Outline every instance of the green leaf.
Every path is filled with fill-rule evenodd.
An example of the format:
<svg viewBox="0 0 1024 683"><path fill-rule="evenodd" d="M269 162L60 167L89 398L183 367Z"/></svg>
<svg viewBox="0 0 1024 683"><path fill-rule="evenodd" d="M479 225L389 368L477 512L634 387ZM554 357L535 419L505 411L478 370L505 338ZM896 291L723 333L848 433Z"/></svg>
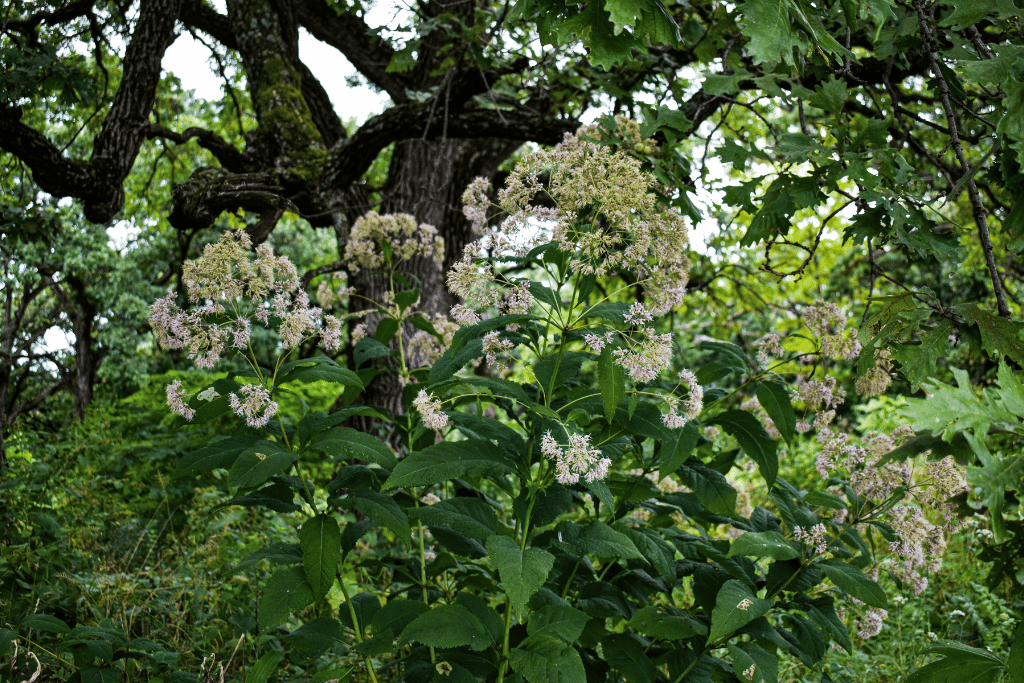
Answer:
<svg viewBox="0 0 1024 683"><path fill-rule="evenodd" d="M279 650L271 650L263 655L256 663L254 663L245 676L245 683L266 683L272 675L276 672L279 665L284 656L283 652Z"/></svg>
<svg viewBox="0 0 1024 683"><path fill-rule="evenodd" d="M301 441L306 442L313 435L324 431L354 416L367 416L387 419L386 415L377 409L363 406L355 406L340 409L329 415L323 411L313 411L304 416L298 425L297 432Z"/></svg>
<svg viewBox="0 0 1024 683"><path fill-rule="evenodd" d="M724 516L729 516L734 512L737 498L737 491L729 484L724 475L715 470L709 468L696 458L690 458L678 469L678 474L682 482L692 491L707 510L713 514Z"/></svg>
<svg viewBox="0 0 1024 683"><path fill-rule="evenodd" d="M637 611L629 621L629 626L641 635L668 640L681 640L708 633L707 627L699 621L677 611L665 611L654 606L648 605Z"/></svg>
<svg viewBox="0 0 1024 683"><path fill-rule="evenodd" d="M345 509L355 509L367 516L379 525L389 530L395 535L396 539L407 545L410 539L411 531L407 515L391 497L368 488L357 488L350 491L348 495L337 501L337 505Z"/></svg>
<svg viewBox="0 0 1024 683"><path fill-rule="evenodd" d="M733 664L733 673L742 680L751 681L751 683L777 683L777 676L778 661L775 656L752 643L742 643L738 644L729 643L728 648Z"/></svg>
<svg viewBox="0 0 1024 683"><path fill-rule="evenodd" d="M811 491L803 496L803 502L809 505L819 507L823 507L836 510L842 510L849 509L847 503L841 498L833 494L825 492Z"/></svg>
<svg viewBox="0 0 1024 683"><path fill-rule="evenodd" d="M573 642L579 638L590 618L587 614L567 605L551 604L531 613L528 626L528 635L532 636L539 635L552 636L569 643Z"/></svg>
<svg viewBox="0 0 1024 683"><path fill-rule="evenodd" d="M764 532L745 532L731 543L727 557L744 556L762 558L766 557L775 560L784 560L793 559L799 556L799 551L792 546L780 533L772 531Z"/></svg>
<svg viewBox="0 0 1024 683"><path fill-rule="evenodd" d="M791 444L795 431L796 419L788 390L784 384L777 382L758 382L756 389L756 395L760 404L765 410L786 442Z"/></svg>
<svg viewBox="0 0 1024 683"><path fill-rule="evenodd" d="M240 488L250 488L259 486L267 481L270 477L287 469L297 459L297 454L288 452L275 442L263 441L242 451L237 458L229 471L228 482L230 486Z"/></svg>
<svg viewBox="0 0 1024 683"><path fill-rule="evenodd" d="M778 460L775 441L770 438L756 417L747 411L741 410L730 410L722 413L709 420L708 424L720 424L725 431L736 439L741 449L757 463L761 476L765 481L769 490L774 485L778 471Z"/></svg>
<svg viewBox="0 0 1024 683"><path fill-rule="evenodd" d="M752 56L756 64L785 62L792 65L792 43L788 5L787 0L748 0L739 6L740 12L744 19L741 33L750 39L745 49Z"/></svg>
<svg viewBox="0 0 1024 683"><path fill-rule="evenodd" d="M540 548L520 549L513 540L507 537L494 534L487 539L487 551L490 562L499 572L502 585L515 612L522 613L531 596L544 584L554 564L554 555Z"/></svg>
<svg viewBox="0 0 1024 683"><path fill-rule="evenodd" d="M399 647L413 640L435 648L452 648L468 646L477 651L482 651L490 645L491 641L482 623L471 612L461 605L455 604L436 607L415 618L402 632Z"/></svg>
<svg viewBox="0 0 1024 683"><path fill-rule="evenodd" d="M653 663L647 656L644 647L635 636L624 634L616 634L604 638L601 642L605 660L630 683L653 683L657 677L658 672Z"/></svg>
<svg viewBox="0 0 1024 683"><path fill-rule="evenodd" d="M51 633L62 634L68 633L71 629L65 622L49 614L35 614L24 617L18 626L22 629L32 629Z"/></svg>
<svg viewBox="0 0 1024 683"><path fill-rule="evenodd" d="M964 317L968 322L976 324L980 330L983 346L997 360L1002 361L1004 355L1020 365L1024 365L1024 322L1012 321L993 315L973 304L962 304L951 307L954 311Z"/></svg>
<svg viewBox="0 0 1024 683"><path fill-rule="evenodd" d="M1024 620L1017 627L1006 664L1012 679L1012 683L1024 683Z"/></svg>
<svg viewBox="0 0 1024 683"><path fill-rule="evenodd" d="M985 649L975 648L951 641L944 641L926 652L944 654L944 658L915 671L907 678L907 683L987 683L998 680L1000 673L1008 670L1002 660Z"/></svg>
<svg viewBox="0 0 1024 683"><path fill-rule="evenodd" d="M644 559L641 554L628 536L613 529L601 522L595 521L585 525L569 522L562 522L556 528L559 538L558 545L564 547L570 554L579 555L585 554L597 557L620 557L624 559Z"/></svg>
<svg viewBox="0 0 1024 683"><path fill-rule="evenodd" d="M387 489L403 487L432 485L470 474L477 475L502 475L516 470L515 464L488 441L471 439L466 441L441 443L413 453L401 461L394 469L383 488Z"/></svg>
<svg viewBox="0 0 1024 683"><path fill-rule="evenodd" d="M316 617L291 633L281 638L292 647L311 652L317 652L340 644L344 646L345 638L342 632L341 625L336 619L329 617Z"/></svg>
<svg viewBox="0 0 1024 683"><path fill-rule="evenodd" d="M853 597L871 606L886 609L888 605L885 593L879 585L856 568L839 559L833 559L820 562L816 565L835 585Z"/></svg>
<svg viewBox="0 0 1024 683"><path fill-rule="evenodd" d="M520 675L529 683L586 683L587 677L579 653L570 645L554 637L542 634L530 636L509 652L509 660L513 670Z"/></svg>
<svg viewBox="0 0 1024 683"><path fill-rule="evenodd" d="M386 631L394 633L400 633L417 617L426 612L430 607L420 600L395 599L383 606L372 618L369 624L370 631L375 634L381 634Z"/></svg>
<svg viewBox="0 0 1024 683"><path fill-rule="evenodd" d="M616 408L625 396L625 372L614 360L613 349L610 344L605 346L600 355L598 365L598 379L604 413L609 422L614 419Z"/></svg>
<svg viewBox="0 0 1024 683"><path fill-rule="evenodd" d="M293 609L297 610L313 602L313 593L301 568L297 567L286 567L276 571L267 582L259 602L258 625L260 632L286 622Z"/></svg>
<svg viewBox="0 0 1024 683"><path fill-rule="evenodd" d="M840 112L846 101L849 93L844 80L837 79L832 74L827 80L816 88L814 94L808 101L809 104L822 110L834 116Z"/></svg>
<svg viewBox="0 0 1024 683"><path fill-rule="evenodd" d="M183 477L220 468L229 468L242 451L258 443L269 443L276 447L272 442L265 442L254 435L247 435L243 436L226 438L215 442L197 451L191 453L183 457L174 473L174 477Z"/></svg>
<svg viewBox="0 0 1024 683"><path fill-rule="evenodd" d="M385 357L391 357L396 352L371 337L365 337L359 340L353 349L353 357L354 365L357 370L368 361L378 358Z"/></svg>
<svg viewBox="0 0 1024 683"><path fill-rule="evenodd" d="M306 520L301 527L299 534L300 546L302 550L304 572L313 593L314 601L318 601L324 597L335 581L337 568L341 558L341 532L333 516L322 513Z"/></svg>
<svg viewBox="0 0 1024 683"><path fill-rule="evenodd" d="M393 470L399 462L390 446L378 438L348 427L335 427L329 430L316 434L310 439L309 448L322 452L332 457L337 461L351 459L375 463L388 470Z"/></svg>
<svg viewBox="0 0 1024 683"><path fill-rule="evenodd" d="M710 632L708 638L710 642L718 642L731 635L748 623L766 614L771 609L771 602L756 597L747 586L735 579L731 579L722 586L717 595L715 607L712 612Z"/></svg>
<svg viewBox="0 0 1024 683"><path fill-rule="evenodd" d="M485 541L497 531L497 517L494 509L483 500L476 498L456 498L409 510L409 515L429 525L447 525L453 530L470 538Z"/></svg>
<svg viewBox="0 0 1024 683"><path fill-rule="evenodd" d="M312 358L295 361L282 366L278 374L278 385L294 381L305 383L324 381L353 387L360 392L365 387L357 374L351 370L344 368L332 359L325 356L319 356Z"/></svg>
<svg viewBox="0 0 1024 683"><path fill-rule="evenodd" d="M533 367L534 374L540 384L542 390L547 394L552 388L556 390L568 381L578 377L583 362L591 358L591 354L581 352L563 351L559 353L555 353L544 358Z"/></svg>

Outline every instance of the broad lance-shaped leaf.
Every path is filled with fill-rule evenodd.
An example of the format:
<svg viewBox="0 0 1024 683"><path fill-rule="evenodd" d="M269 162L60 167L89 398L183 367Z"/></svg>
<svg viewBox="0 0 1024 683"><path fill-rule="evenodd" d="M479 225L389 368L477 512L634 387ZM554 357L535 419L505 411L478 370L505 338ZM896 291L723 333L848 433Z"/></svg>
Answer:
<svg viewBox="0 0 1024 683"><path fill-rule="evenodd" d="M602 351L599 358L598 369L599 386L601 394L602 405L606 418L610 421L614 418L616 408L625 396L625 374L623 369L614 361L612 345L607 345Z"/></svg>
<svg viewBox="0 0 1024 683"><path fill-rule="evenodd" d="M760 404L766 411L781 435L787 443L791 442L795 433L796 419L788 391L784 385L778 382L759 382L756 389L756 395Z"/></svg>
<svg viewBox="0 0 1024 683"><path fill-rule="evenodd" d="M542 634L530 635L514 649L509 652L509 660L513 670L521 676L529 683L587 683L586 672L579 654L572 646L553 636Z"/></svg>
<svg viewBox="0 0 1024 683"><path fill-rule="evenodd" d="M453 530L470 538L485 541L497 531L497 517L495 511L485 501L475 498L454 498L431 505L408 510L411 516L429 525L447 525Z"/></svg>
<svg viewBox="0 0 1024 683"><path fill-rule="evenodd" d="M470 474L479 475L502 475L516 470L515 464L487 440L471 439L465 441L441 443L410 454L396 466L383 488L387 489L404 487L432 485Z"/></svg>
<svg viewBox="0 0 1024 683"><path fill-rule="evenodd" d="M486 630L481 622L471 612L461 605L455 604L436 607L422 614L412 621L403 631L399 642L400 646L411 641L416 641L432 647L443 648L452 648L468 646L478 651L486 649L491 643Z"/></svg>
<svg viewBox="0 0 1024 683"><path fill-rule="evenodd" d="M671 640L680 640L707 633L708 629L704 624L672 608L673 611L664 611L654 606L648 605L637 611L629 621L629 626L638 633L650 637Z"/></svg>
<svg viewBox="0 0 1024 683"><path fill-rule="evenodd" d="M522 613L531 596L543 585L554 564L554 555L540 548L520 549L513 540L507 537L495 534L488 538L486 546L489 560L499 573L503 587L515 612Z"/></svg>
<svg viewBox="0 0 1024 683"><path fill-rule="evenodd" d="M579 638L591 616L568 605L551 604L531 613L528 626L528 636L543 635L553 636L569 643L573 642Z"/></svg>
<svg viewBox="0 0 1024 683"><path fill-rule="evenodd" d="M608 663L625 678L628 683L653 683L657 677L658 671L646 654L646 650L637 637L630 634L616 634L603 638L602 643L602 650Z"/></svg>
<svg viewBox="0 0 1024 683"><path fill-rule="evenodd" d="M708 637L710 642L718 642L731 635L741 628L755 619L765 615L771 607L771 602L756 597L747 586L735 579L731 579L724 584L717 595L715 608L712 613L710 633Z"/></svg>
<svg viewBox="0 0 1024 683"><path fill-rule="evenodd" d="M772 531L765 532L748 532L744 533L731 543L727 557L742 556L756 557L760 558L765 557L775 560L786 560L798 557L799 553L780 533Z"/></svg>
<svg viewBox="0 0 1024 683"><path fill-rule="evenodd" d="M345 509L355 509L367 516L379 525L384 527L391 531L399 541L407 545L411 534L408 517L391 497L368 488L358 488L350 491L348 495L338 501L338 505Z"/></svg>
<svg viewBox="0 0 1024 683"><path fill-rule="evenodd" d="M274 442L265 442L254 435L244 436L226 438L215 442L201 449L188 454L181 459L174 474L175 477L183 477L220 468L230 468L240 453L250 447L258 443L270 444L269 448L280 448Z"/></svg>
<svg viewBox="0 0 1024 683"><path fill-rule="evenodd" d="M267 582L259 602L258 625L260 631L282 624L287 620L293 610L299 610L314 601L311 588L302 569L298 567L286 567L276 571Z"/></svg>
<svg viewBox="0 0 1024 683"><path fill-rule="evenodd" d="M279 664L285 655L282 651L269 651L264 654L256 663L252 665L245 677L245 683L266 683L269 679L277 670Z"/></svg>
<svg viewBox="0 0 1024 683"><path fill-rule="evenodd" d="M389 445L377 438L363 432L347 427L335 427L329 430L316 434L310 439L309 448L322 452L338 460L347 460L352 459L375 463L388 470L394 469L398 461Z"/></svg>
<svg viewBox="0 0 1024 683"><path fill-rule="evenodd" d="M776 450L776 444L767 433L754 415L747 411L741 410L730 410L722 413L709 420L709 424L719 424L729 434L735 438L743 451L757 463L761 476L765 481L769 489L774 485L778 472L778 458Z"/></svg>
<svg viewBox="0 0 1024 683"><path fill-rule="evenodd" d="M314 600L320 600L326 595L334 581L340 559L341 533L337 523L332 516L321 513L307 520L300 529L299 538L302 551L304 573L313 592Z"/></svg>
<svg viewBox="0 0 1024 683"><path fill-rule="evenodd" d="M277 444L265 441L250 447L241 452L232 466L228 474L228 482L230 486L240 488L250 488L258 486L264 483L274 475L286 470L297 458L297 454L286 451Z"/></svg>
<svg viewBox="0 0 1024 683"><path fill-rule="evenodd" d="M835 585L853 597L871 606L886 609L888 605L885 593L881 587L858 569L839 559L833 559L820 562L817 566Z"/></svg>

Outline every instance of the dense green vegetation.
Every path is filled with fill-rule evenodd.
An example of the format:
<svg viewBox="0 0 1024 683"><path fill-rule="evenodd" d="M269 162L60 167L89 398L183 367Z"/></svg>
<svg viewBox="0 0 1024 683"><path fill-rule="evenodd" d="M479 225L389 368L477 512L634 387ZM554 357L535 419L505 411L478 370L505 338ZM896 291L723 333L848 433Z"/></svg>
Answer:
<svg viewBox="0 0 1024 683"><path fill-rule="evenodd" d="M1024 681L1024 309L1024 105L1021 14L1016 2L717 0L417 2L373 27L370 3L309 0L12 1L0 25L0 300L0 681L113 681L664 683L719 681ZM361 126L346 123L298 52L299 28L340 51L391 104ZM160 62L179 28L206 40L225 89L220 101L196 100Z"/></svg>

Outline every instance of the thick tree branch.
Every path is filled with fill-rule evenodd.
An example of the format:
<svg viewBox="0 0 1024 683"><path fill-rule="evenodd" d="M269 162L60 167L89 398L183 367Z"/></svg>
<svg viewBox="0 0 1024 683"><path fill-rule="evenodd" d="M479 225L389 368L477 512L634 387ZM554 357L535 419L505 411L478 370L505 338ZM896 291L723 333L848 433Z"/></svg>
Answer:
<svg viewBox="0 0 1024 683"><path fill-rule="evenodd" d="M467 109L450 113L448 119L432 113L430 102L395 106L369 120L349 138L338 143L329 152L324 184L333 188L344 188L359 178L368 170L380 151L393 142L405 139L437 139L446 132L448 137L472 139L494 137L535 142L552 145L561 141L566 133L575 131L579 125L577 120L546 117L522 110L506 111Z"/></svg>
<svg viewBox="0 0 1024 683"><path fill-rule="evenodd" d="M179 134L157 124L149 124L145 130L145 134L148 139L166 139L178 144L185 144L193 138L198 138L199 145L211 152L224 168L236 173L243 173L252 170L252 162L215 132L197 127L190 127Z"/></svg>
<svg viewBox="0 0 1024 683"><path fill-rule="evenodd" d="M386 72L394 54L394 49L382 39L373 36L368 25L353 12L336 13L332 7L322 0L296 0L296 15L300 24L319 40L339 50L354 67L375 86L383 90L397 103L408 102L407 90L413 84L401 74Z"/></svg>

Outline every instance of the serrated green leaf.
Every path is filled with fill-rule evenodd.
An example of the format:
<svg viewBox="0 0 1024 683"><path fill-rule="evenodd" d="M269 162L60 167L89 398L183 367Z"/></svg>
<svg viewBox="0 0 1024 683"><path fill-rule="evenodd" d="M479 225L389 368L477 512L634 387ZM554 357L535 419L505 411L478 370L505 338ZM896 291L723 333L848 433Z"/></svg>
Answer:
<svg viewBox="0 0 1024 683"><path fill-rule="evenodd" d="M629 626L641 635L668 640L680 640L709 633L707 628L703 623L684 614L679 614L668 611L664 611L654 606L648 605L637 611L629 621Z"/></svg>
<svg viewBox="0 0 1024 683"><path fill-rule="evenodd" d="M387 419L386 415L377 409L363 406L354 406L340 409L330 414L323 411L314 411L306 414L297 426L297 432L301 441L306 442L313 435L324 431L354 416L367 416Z"/></svg>
<svg viewBox="0 0 1024 683"><path fill-rule="evenodd" d="M471 612L461 605L455 604L435 607L415 618L403 631L399 642L400 646L412 641L420 642L428 646L439 648L452 648L468 646L477 651L485 650L491 643L490 639L483 625Z"/></svg>
<svg viewBox="0 0 1024 683"><path fill-rule="evenodd" d="M727 557L743 556L781 560L793 559L799 556L799 551L792 546L780 533L772 531L764 532L745 532L731 543Z"/></svg>
<svg viewBox="0 0 1024 683"><path fill-rule="evenodd" d="M289 646L302 650L313 652L322 650L339 644L344 645L345 640L340 624L336 619L329 617L318 617L304 624L299 628L282 638Z"/></svg>
<svg viewBox="0 0 1024 683"><path fill-rule="evenodd" d="M411 534L411 530L407 515L390 496L367 488L357 488L350 491L348 495L337 501L338 506L344 509L355 509L367 516L379 525L391 531L402 544L408 544Z"/></svg>
<svg viewBox="0 0 1024 683"><path fill-rule="evenodd" d="M1006 663L1012 679L1012 683L1024 683L1024 620L1018 624Z"/></svg>
<svg viewBox="0 0 1024 683"><path fill-rule="evenodd" d="M293 610L300 609L313 602L313 592L301 567L286 567L276 571L267 582L259 602L258 625L261 632L285 622Z"/></svg>
<svg viewBox="0 0 1024 683"><path fill-rule="evenodd" d="M369 624L370 631L375 634L381 634L387 631L394 633L402 633L407 626L416 618L428 610L429 606L420 600L395 599L383 606L372 618Z"/></svg>
<svg viewBox="0 0 1024 683"><path fill-rule="evenodd" d="M530 636L509 652L509 660L513 670L521 676L529 683L586 683L587 679L585 670L578 652L570 645L552 636L540 634Z"/></svg>
<svg viewBox="0 0 1024 683"><path fill-rule="evenodd" d="M245 676L245 683L266 683L272 675L276 672L277 668L284 656L283 652L279 650L270 650L254 663Z"/></svg>
<svg viewBox="0 0 1024 683"><path fill-rule="evenodd" d="M602 650L606 661L630 683L653 683L657 677L658 672L652 661L647 657L645 648L636 637L628 634L616 634L602 639Z"/></svg>
<svg viewBox="0 0 1024 683"><path fill-rule="evenodd" d="M395 468L383 488L387 489L403 487L432 485L470 474L495 476L509 473L516 470L515 464L488 441L482 440L465 440L467 441L441 443L413 453L401 461Z"/></svg>
<svg viewBox="0 0 1024 683"><path fill-rule="evenodd" d="M710 469L696 458L690 458L678 470L678 474L681 480L697 497L705 508L713 514L724 516L730 515L734 512L737 498L737 493L722 474L715 470Z"/></svg>
<svg viewBox="0 0 1024 683"><path fill-rule="evenodd" d="M756 64L785 62L792 65L792 40L790 32L790 22L788 4L785 0L748 0L739 6L740 12L744 19L742 29L743 34L749 38L746 48Z"/></svg>
<svg viewBox="0 0 1024 683"><path fill-rule="evenodd" d="M199 450L184 456L179 463L174 475L177 478L221 468L229 468L242 451L253 445L264 441L253 435L247 435L238 437L231 437L217 441ZM275 446L272 442L266 442Z"/></svg>
<svg viewBox="0 0 1024 683"><path fill-rule="evenodd" d="M778 472L778 460L775 441L770 438L756 417L744 410L730 410L722 413L709 420L708 424L720 424L725 431L736 439L741 449L757 463L761 476L770 490L774 485Z"/></svg>
<svg viewBox="0 0 1024 683"><path fill-rule="evenodd" d="M369 434L347 427L335 427L331 429L316 434L310 439L309 448L322 452L334 458L338 461L351 459L375 463L388 470L393 470L397 464L397 459L391 447L381 440Z"/></svg>
<svg viewBox="0 0 1024 683"><path fill-rule="evenodd" d="M262 485L274 475L284 471L297 459L297 454L288 452L276 443L264 441L242 451L234 462L228 474L228 484L233 487L240 488L250 488Z"/></svg>
<svg viewBox="0 0 1024 683"><path fill-rule="evenodd" d="M715 607L712 612L710 633L708 637L710 642L718 642L731 635L748 623L766 614L771 607L771 602L756 597L747 586L735 579L731 579L722 586L717 595Z"/></svg>
<svg viewBox="0 0 1024 683"><path fill-rule="evenodd" d="M446 525L455 531L470 538L485 541L497 531L497 517L493 508L484 501L476 498L456 498L438 502L432 505L416 508L409 511L409 515L429 525Z"/></svg>
<svg viewBox="0 0 1024 683"><path fill-rule="evenodd" d="M332 359L325 356L317 356L317 357L295 361L282 366L278 373L278 384L283 384L294 381L305 383L324 381L355 388L360 391L364 388L363 384L358 375L351 370L344 368Z"/></svg>
<svg viewBox="0 0 1024 683"><path fill-rule="evenodd" d="M65 622L52 615L46 614L32 614L24 617L18 626L22 629L32 629L51 633L62 634L68 633L71 629Z"/></svg>
<svg viewBox="0 0 1024 683"><path fill-rule="evenodd" d="M616 362L613 354L614 350L611 345L606 345L600 355L598 365L598 378L603 410L607 420L611 421L615 416L616 408L625 396L625 372Z"/></svg>
<svg viewBox="0 0 1024 683"><path fill-rule="evenodd" d="M835 585L853 597L871 606L884 609L888 608L887 598L883 589L874 581L865 575L858 569L839 559L833 559L820 562L817 566Z"/></svg>
<svg viewBox="0 0 1024 683"><path fill-rule="evenodd" d="M969 322L976 324L980 331L983 345L997 360L1002 361L1004 355L1020 365L1024 365L1024 322L1012 321L993 315L973 304L962 304L951 307L954 311L962 316Z"/></svg>
<svg viewBox="0 0 1024 683"><path fill-rule="evenodd" d="M777 382L758 382L756 389L756 395L760 404L765 410L786 442L791 443L795 433L796 417L792 406L789 392L784 384Z"/></svg>
<svg viewBox="0 0 1024 683"><path fill-rule="evenodd" d="M487 551L490 562L498 570L503 587L515 612L522 613L531 596L543 585L554 564L554 556L545 550L533 547L522 550L510 538L494 534L487 539Z"/></svg>
<svg viewBox="0 0 1024 683"><path fill-rule="evenodd" d="M590 618L587 614L567 605L551 604L531 613L529 619L528 636L543 635L556 637L568 643L573 642L579 638Z"/></svg>
<svg viewBox="0 0 1024 683"><path fill-rule="evenodd" d="M340 561L341 531L333 516L322 513L306 520L300 528L299 537L303 560L303 567L306 578L312 590L314 600L318 601L325 596L335 580L338 565Z"/></svg>
<svg viewBox="0 0 1024 683"><path fill-rule="evenodd" d="M585 525L569 522L562 522L556 528L559 538L558 545L564 547L570 554L579 555L587 554L596 557L620 557L624 559L644 559L641 554L628 536L613 529L601 522L595 521Z"/></svg>

